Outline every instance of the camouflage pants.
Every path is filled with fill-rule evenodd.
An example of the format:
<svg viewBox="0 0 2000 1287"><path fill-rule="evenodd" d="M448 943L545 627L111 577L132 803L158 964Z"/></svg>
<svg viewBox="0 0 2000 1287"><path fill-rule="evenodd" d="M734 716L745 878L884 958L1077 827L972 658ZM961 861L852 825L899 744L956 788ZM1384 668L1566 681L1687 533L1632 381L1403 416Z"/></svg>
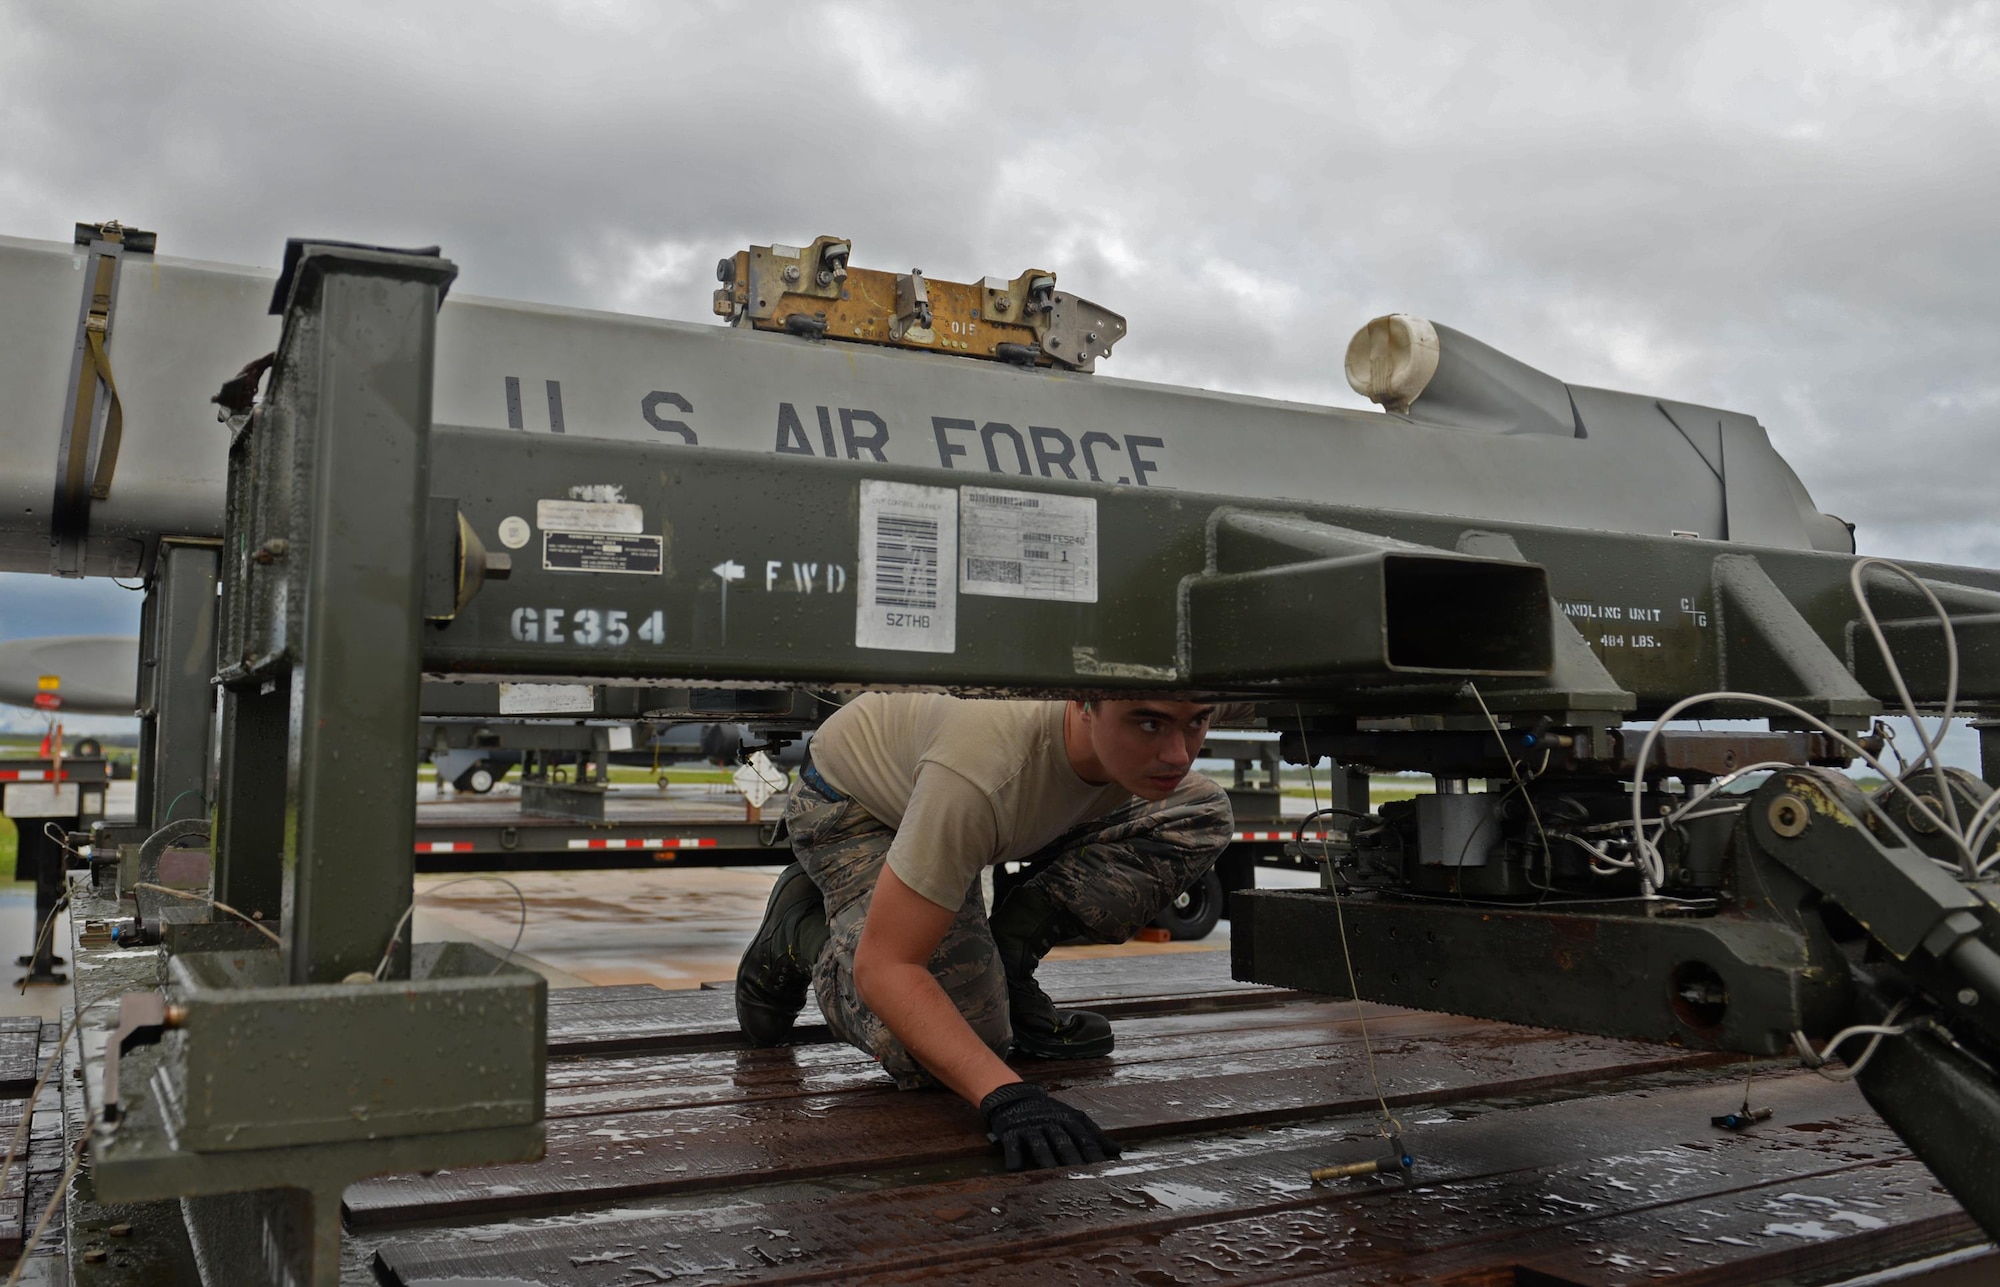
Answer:
<svg viewBox="0 0 2000 1287"><path fill-rule="evenodd" d="M1123 943L1211 869L1230 837L1232 818L1226 792L1202 776L1189 775L1174 794L1159 802L1138 801L1078 826L1035 855L1031 882L1077 919L1092 942ZM786 814L794 854L824 896L829 939L814 969L814 992L833 1034L876 1057L904 1090L937 1084L881 1021L861 1002L854 984L853 963L877 879L895 832L853 801L834 801L809 785L800 784ZM976 883L958 910L930 963L930 970L979 1038L1003 1058L1012 1038L1006 981Z"/></svg>

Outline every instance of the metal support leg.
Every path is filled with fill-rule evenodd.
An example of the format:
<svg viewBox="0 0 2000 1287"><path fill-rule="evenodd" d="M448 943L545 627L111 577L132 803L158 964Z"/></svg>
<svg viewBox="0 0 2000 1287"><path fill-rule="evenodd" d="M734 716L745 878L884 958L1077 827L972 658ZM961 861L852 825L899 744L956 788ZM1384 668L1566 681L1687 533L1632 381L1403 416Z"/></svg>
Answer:
<svg viewBox="0 0 2000 1287"><path fill-rule="evenodd" d="M336 982L353 972L375 970L413 897L415 805L428 466L435 322L442 281L414 273L398 277L329 272L319 278L319 325L310 345L289 346L280 358L285 387L303 395L288 411L305 451L311 499L286 555L294 585L304 580L296 663L291 678L289 826L285 844L284 942L294 984ZM407 952L398 951L392 968L396 977L407 976Z"/></svg>
<svg viewBox="0 0 2000 1287"><path fill-rule="evenodd" d="M27 974L15 981L17 986L62 984L69 982L69 976L56 968L65 962L54 951L54 932L49 923L64 890L64 869L62 848L45 833L44 824L53 821L64 831L75 830L76 819L17 818L17 870L33 870L36 883L34 938L27 953L17 958L17 964L27 967Z"/></svg>
<svg viewBox="0 0 2000 1287"><path fill-rule="evenodd" d="M143 614L140 671L141 756L138 819L155 831L173 817L201 816L210 797L216 637L217 542L163 539Z"/></svg>
<svg viewBox="0 0 2000 1287"><path fill-rule="evenodd" d="M286 804L281 777L289 734L290 690L272 681L271 692L224 690L220 764L213 853L213 897L252 918L275 924L280 919L283 903Z"/></svg>
<svg viewBox="0 0 2000 1287"><path fill-rule="evenodd" d="M216 895L248 914L277 907L279 950L225 943L210 924L166 961L176 1038L130 1052L130 1079L105 1079L91 1174L98 1195L119 1202L178 1196L207 1280L337 1287L340 1273L340 1193L362 1175L525 1160L542 1153L547 984L537 975L465 943L391 953L392 987L373 978L412 901L418 715L426 564L450 560L458 546L431 540L428 441L435 314L452 266L432 257L341 246L296 247L283 336L270 394L233 440L219 680L225 685Z"/></svg>

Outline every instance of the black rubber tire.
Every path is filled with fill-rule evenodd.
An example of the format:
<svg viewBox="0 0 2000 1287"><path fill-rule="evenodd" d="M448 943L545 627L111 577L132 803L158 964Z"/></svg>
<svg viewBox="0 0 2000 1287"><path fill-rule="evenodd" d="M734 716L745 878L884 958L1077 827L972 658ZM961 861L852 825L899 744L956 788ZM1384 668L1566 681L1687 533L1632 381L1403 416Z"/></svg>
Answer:
<svg viewBox="0 0 2000 1287"><path fill-rule="evenodd" d="M93 737L82 737L75 742L71 751L71 755L78 758L95 758L103 755L103 749L101 743Z"/></svg>
<svg viewBox="0 0 2000 1287"><path fill-rule="evenodd" d="M469 767L454 780L452 784L457 791L476 794L484 794L491 791L499 775L483 760Z"/></svg>
<svg viewBox="0 0 2000 1287"><path fill-rule="evenodd" d="M1192 941L1207 937L1221 918L1226 901L1220 877L1212 869L1165 909L1154 922L1155 927L1167 929L1175 941Z"/></svg>

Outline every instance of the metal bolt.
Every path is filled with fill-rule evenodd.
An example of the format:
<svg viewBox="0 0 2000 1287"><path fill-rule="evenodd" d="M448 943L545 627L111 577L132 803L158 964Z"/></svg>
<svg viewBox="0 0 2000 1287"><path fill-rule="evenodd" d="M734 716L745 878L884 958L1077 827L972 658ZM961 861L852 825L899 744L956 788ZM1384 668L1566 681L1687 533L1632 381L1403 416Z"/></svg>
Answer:
<svg viewBox="0 0 2000 1287"><path fill-rule="evenodd" d="M785 281L789 283L795 283L799 280L801 275L799 268L795 265L788 265L783 270L782 275Z"/></svg>
<svg viewBox="0 0 2000 1287"><path fill-rule="evenodd" d="M1002 313L1010 311L1011 307L1011 298L1003 295L994 297L992 306L994 311Z"/></svg>
<svg viewBox="0 0 2000 1287"><path fill-rule="evenodd" d="M260 565L267 565L287 556L289 543L285 538L275 537L264 541L252 555L252 561Z"/></svg>
<svg viewBox="0 0 2000 1287"><path fill-rule="evenodd" d="M1768 811L1768 821L1773 831L1783 838L1794 838L1802 834L1810 824L1810 813L1804 801L1795 795L1785 794L1772 801Z"/></svg>
<svg viewBox="0 0 2000 1287"><path fill-rule="evenodd" d="M1960 1005L1969 1007L1975 1005L1980 999L1977 991L1969 987L1959 989L1956 998Z"/></svg>
<svg viewBox="0 0 2000 1287"><path fill-rule="evenodd" d="M1086 332L1086 341L1094 344L1099 338L1097 331Z"/></svg>
<svg viewBox="0 0 2000 1287"><path fill-rule="evenodd" d="M82 1258L85 1263L102 1263L108 1259L108 1250L101 1248L91 1248L84 1251Z"/></svg>

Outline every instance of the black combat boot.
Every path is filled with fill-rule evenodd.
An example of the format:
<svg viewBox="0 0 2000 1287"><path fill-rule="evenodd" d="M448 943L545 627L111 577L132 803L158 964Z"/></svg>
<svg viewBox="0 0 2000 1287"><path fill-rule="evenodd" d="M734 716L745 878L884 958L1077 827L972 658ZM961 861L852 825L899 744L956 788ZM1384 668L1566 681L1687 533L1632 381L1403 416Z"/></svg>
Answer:
<svg viewBox="0 0 2000 1287"><path fill-rule="evenodd" d="M1081 1010L1059 1011L1033 978L1040 960L1055 943L1080 935L1081 927L1071 914L1053 904L1041 890L1032 885L1020 885L1006 895L989 917L989 926L1001 956L1008 984L1014 1047L1017 1053L1043 1059L1074 1059L1103 1057L1112 1051L1114 1040L1110 1022L1101 1014Z"/></svg>
<svg viewBox="0 0 2000 1287"><path fill-rule="evenodd" d="M806 1001L814 964L828 937L821 892L799 864L793 862L778 875L759 929L740 962L733 996L741 1030L754 1046L772 1046L784 1042Z"/></svg>

